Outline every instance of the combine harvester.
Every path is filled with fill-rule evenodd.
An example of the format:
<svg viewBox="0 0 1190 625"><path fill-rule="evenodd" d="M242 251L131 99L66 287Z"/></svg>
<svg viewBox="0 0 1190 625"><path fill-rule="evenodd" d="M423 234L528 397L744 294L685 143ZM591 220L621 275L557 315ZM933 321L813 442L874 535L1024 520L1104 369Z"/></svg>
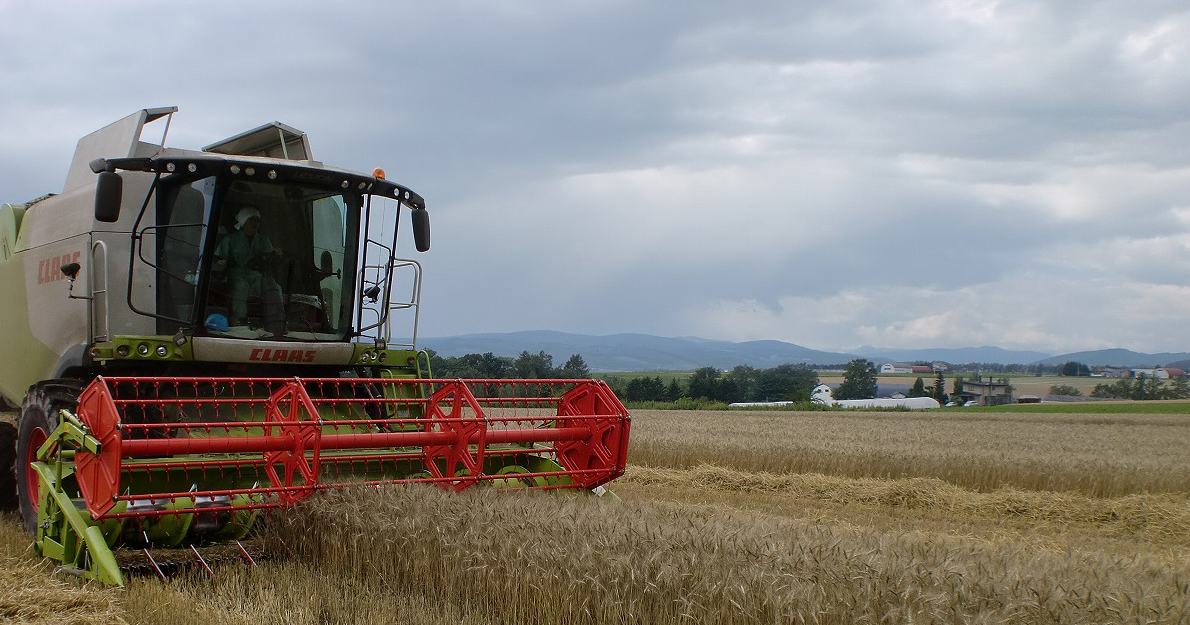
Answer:
<svg viewBox="0 0 1190 625"><path fill-rule="evenodd" d="M267 509L291 506L321 489L348 485L425 482L453 491L473 487L602 490L624 470L630 423L628 413L606 384L595 380L438 380L431 377L427 354L416 347L421 272L418 262L396 258L399 213L409 210L417 251L429 249L428 213L419 194L387 180L380 169L366 176L313 161L307 135L279 123L270 124L195 151L164 147L175 108L141 110L80 140L62 193L0 208L0 317L6 351L0 361L0 398L21 410L17 427L0 421L0 462L14 461L0 470L0 508L17 508L39 554L59 562L62 568L111 585L124 585L123 565L136 558L161 572L150 549L185 550L193 562L207 566L199 547L218 545L252 558L241 542ZM146 123L163 127L159 145L141 140Z"/></svg>

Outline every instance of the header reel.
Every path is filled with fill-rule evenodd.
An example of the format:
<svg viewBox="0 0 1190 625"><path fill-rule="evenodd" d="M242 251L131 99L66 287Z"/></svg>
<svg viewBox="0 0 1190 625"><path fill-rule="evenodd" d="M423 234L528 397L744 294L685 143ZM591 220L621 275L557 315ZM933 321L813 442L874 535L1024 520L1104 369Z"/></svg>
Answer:
<svg viewBox="0 0 1190 625"><path fill-rule="evenodd" d="M91 578L119 586L124 581L111 549L118 547L178 546L237 541L250 532L261 510L291 506L322 489L364 484L427 483L452 491L473 487L595 490L624 472L630 421L627 411L604 382L595 380L473 380L321 378L167 378L98 377L78 395L78 411L60 410L60 420L27 464L28 501L22 499L22 511L35 525L37 552Z"/></svg>

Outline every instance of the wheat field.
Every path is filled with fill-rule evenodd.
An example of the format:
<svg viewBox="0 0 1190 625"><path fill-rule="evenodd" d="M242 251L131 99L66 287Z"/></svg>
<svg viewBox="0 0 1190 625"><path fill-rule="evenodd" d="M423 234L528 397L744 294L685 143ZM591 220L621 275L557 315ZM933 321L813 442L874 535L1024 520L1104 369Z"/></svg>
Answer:
<svg viewBox="0 0 1190 625"><path fill-rule="evenodd" d="M818 412L636 410L629 459L635 465L682 468L711 464L748 472L813 473L864 478L934 477L968 489L984 491L1007 487L1051 491L1075 491L1095 496L1112 496L1149 492L1190 492L1190 417L1176 414L1076 414L842 411Z"/></svg>
<svg viewBox="0 0 1190 625"><path fill-rule="evenodd" d="M1188 417L1170 415L1007 415L960 419L944 413L688 413L639 410L634 415L629 471L613 485L622 501L544 493L473 490L452 495L428 488L367 489L333 492L272 519L263 532L266 557L257 568L227 564L212 578L198 572L169 579L135 578L124 592L80 584L30 559L12 517L0 524L0 567L19 573L0 575L0 622L175 623L179 617L215 623L611 623L1190 623L1190 489L1186 488Z"/></svg>

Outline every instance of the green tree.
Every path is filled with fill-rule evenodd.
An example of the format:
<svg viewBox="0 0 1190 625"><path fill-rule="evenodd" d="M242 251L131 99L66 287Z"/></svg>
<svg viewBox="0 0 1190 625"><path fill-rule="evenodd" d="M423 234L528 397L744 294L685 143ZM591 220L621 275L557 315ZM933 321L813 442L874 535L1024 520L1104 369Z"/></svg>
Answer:
<svg viewBox="0 0 1190 625"><path fill-rule="evenodd" d="M435 377L444 378L504 378L509 377L512 371L512 359L496 356L490 352L483 354L469 354L459 357L444 358L431 350L427 350L429 354L429 360L431 372Z"/></svg>
<svg viewBox="0 0 1190 625"><path fill-rule="evenodd" d="M873 362L859 357L849 362L844 371L843 381L833 393L835 399L861 399L874 398L877 392L877 370Z"/></svg>
<svg viewBox="0 0 1190 625"><path fill-rule="evenodd" d="M527 351L523 351L513 363L513 369L516 376L522 378L536 379L556 377L557 372L553 366L552 356L543 351L536 354L531 354Z"/></svg>
<svg viewBox="0 0 1190 625"><path fill-rule="evenodd" d="M666 396L666 401L675 402L684 396L685 390L676 378L671 380L668 386Z"/></svg>
<svg viewBox="0 0 1190 625"><path fill-rule="evenodd" d="M1068 361L1062 365L1061 373L1060 375L1068 377L1075 377L1079 376L1086 377L1090 377L1090 370L1087 365L1076 361Z"/></svg>
<svg viewBox="0 0 1190 625"><path fill-rule="evenodd" d="M655 376L648 381L648 392L650 401L666 401L667 391L666 387L660 376Z"/></svg>
<svg viewBox="0 0 1190 625"><path fill-rule="evenodd" d="M666 387L659 376L654 377L642 377L634 378L628 383L625 398L631 402L658 401L667 401Z"/></svg>
<svg viewBox="0 0 1190 625"><path fill-rule="evenodd" d="M560 377L570 379L582 379L590 377L590 371L583 358L578 354L573 354L562 367L560 371Z"/></svg>
<svg viewBox="0 0 1190 625"><path fill-rule="evenodd" d="M1169 391L1169 399L1190 399L1190 381L1188 381L1186 376L1178 376L1171 381L1171 387Z"/></svg>
<svg viewBox="0 0 1190 625"><path fill-rule="evenodd" d="M1134 390L1132 381L1128 379L1121 379L1111 384L1101 383L1095 386L1090 395L1091 397L1102 398L1111 398L1128 399L1132 398Z"/></svg>
<svg viewBox="0 0 1190 625"><path fill-rule="evenodd" d="M759 387L761 375L761 370L745 365L740 365L735 367L727 375L734 383L737 395L733 401L761 401L762 399Z"/></svg>
<svg viewBox="0 0 1190 625"><path fill-rule="evenodd" d="M908 397L926 397L926 392L923 379L924 378L918 377L914 383L910 388L908 393Z"/></svg>
<svg viewBox="0 0 1190 625"><path fill-rule="evenodd" d="M711 398L712 400L728 403L740 400L741 396L737 382L729 375L720 378L714 389L714 393Z"/></svg>
<svg viewBox="0 0 1190 625"><path fill-rule="evenodd" d="M931 396L941 404L945 404L948 398L945 392L945 381L944 376L941 370L938 370L936 374Z"/></svg>
<svg viewBox="0 0 1190 625"><path fill-rule="evenodd" d="M426 348L424 351L427 353L428 361L431 371L433 374L441 376L440 372L445 365L445 359L437 354L438 353L434 350ZM422 375L426 375L424 371Z"/></svg>
<svg viewBox="0 0 1190 625"><path fill-rule="evenodd" d="M1059 385L1054 385L1049 388L1048 394L1058 396L1068 396L1075 397L1082 396L1081 391L1077 388L1069 385L1061 384Z"/></svg>
<svg viewBox="0 0 1190 625"><path fill-rule="evenodd" d="M624 395L624 400L631 402L635 402L644 401L645 393L646 391L643 382L644 378L632 378L628 383Z"/></svg>
<svg viewBox="0 0 1190 625"><path fill-rule="evenodd" d="M760 371L758 375L755 400L762 401L808 401L813 388L819 384L818 374L806 364L783 364L776 367Z"/></svg>
<svg viewBox="0 0 1190 625"><path fill-rule="evenodd" d="M1136 376L1132 391L1131 398L1135 400L1142 400L1151 399L1150 395L1151 391L1150 389L1154 387L1154 383L1149 383L1149 377L1142 373Z"/></svg>
<svg viewBox="0 0 1190 625"><path fill-rule="evenodd" d="M712 367L704 367L696 370L691 377L688 383L688 392L690 397L694 399L714 399L716 396L716 392L720 375L719 371Z"/></svg>
<svg viewBox="0 0 1190 625"><path fill-rule="evenodd" d="M467 354L459 359L461 364L476 374L472 376L458 376L461 377L496 378L503 378L508 377L512 369L512 359L495 356L491 351L483 354Z"/></svg>

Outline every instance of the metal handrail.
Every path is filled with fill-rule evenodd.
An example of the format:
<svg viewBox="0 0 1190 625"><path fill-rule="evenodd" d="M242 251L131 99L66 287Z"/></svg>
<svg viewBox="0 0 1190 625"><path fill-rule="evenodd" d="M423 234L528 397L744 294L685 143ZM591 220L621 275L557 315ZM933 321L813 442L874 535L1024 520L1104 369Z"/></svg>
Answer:
<svg viewBox="0 0 1190 625"><path fill-rule="evenodd" d="M89 321L88 325L92 335L91 339L92 343L111 340L110 329L110 308L108 298L109 277L108 254L106 243L102 240L92 243L92 256L88 274L88 281L91 299L89 309ZM97 266L102 274L102 288L96 288ZM100 319L104 325L102 333L98 331L96 326ZM102 301L102 315L96 315L96 308ZM102 253L102 261L97 259L97 251Z"/></svg>

